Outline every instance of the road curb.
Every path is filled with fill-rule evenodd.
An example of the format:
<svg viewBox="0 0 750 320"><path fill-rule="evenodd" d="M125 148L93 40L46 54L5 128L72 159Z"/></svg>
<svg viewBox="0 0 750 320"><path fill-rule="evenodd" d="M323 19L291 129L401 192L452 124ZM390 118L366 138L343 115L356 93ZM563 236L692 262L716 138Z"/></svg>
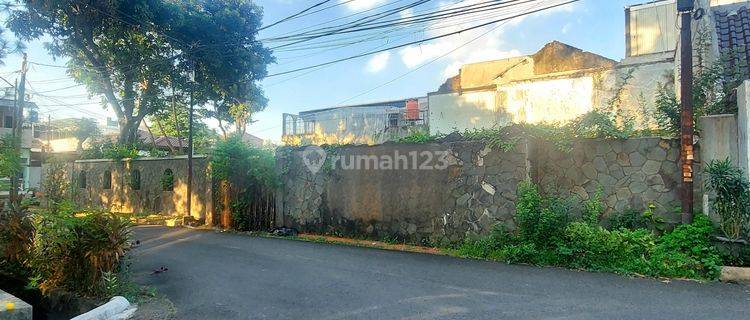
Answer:
<svg viewBox="0 0 750 320"><path fill-rule="evenodd" d="M750 284L750 268L746 267L734 267L724 266L721 270L720 281L724 282L743 283Z"/></svg>

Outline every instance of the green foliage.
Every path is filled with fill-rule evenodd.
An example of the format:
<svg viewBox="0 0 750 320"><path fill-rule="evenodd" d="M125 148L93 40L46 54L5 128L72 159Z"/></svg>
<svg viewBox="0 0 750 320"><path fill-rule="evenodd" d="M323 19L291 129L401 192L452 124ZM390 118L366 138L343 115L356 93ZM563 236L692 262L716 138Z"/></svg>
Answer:
<svg viewBox="0 0 750 320"><path fill-rule="evenodd" d="M163 109L157 111L148 118L152 124L152 129L154 136L164 136L175 137L181 139L183 148L187 148L188 142L189 107L185 101L178 101L173 108L171 105ZM193 129L193 135L194 147L196 153L200 153L208 149L215 139L215 134L203 120L208 117L209 112L200 108L195 108L194 112ZM179 150L179 143L174 143L172 147Z"/></svg>
<svg viewBox="0 0 750 320"><path fill-rule="evenodd" d="M6 178L19 175L18 174L22 168L20 152L20 139L8 134L0 137L0 178Z"/></svg>
<svg viewBox="0 0 750 320"><path fill-rule="evenodd" d="M485 128L477 128L473 129L468 129L463 132L462 136L470 140L475 140L484 142L489 148L496 150L505 151L505 152L513 150L520 139L520 136L510 136L510 130L502 130L502 128L489 129Z"/></svg>
<svg viewBox="0 0 750 320"><path fill-rule="evenodd" d="M42 188L44 192L47 209L57 213L61 206L65 206L64 202L68 197L68 192L70 189L70 181L66 174L63 162L55 158L51 158L48 162L46 172L44 172L44 176Z"/></svg>
<svg viewBox="0 0 750 320"><path fill-rule="evenodd" d="M629 273L635 272L639 273L643 272L648 264L647 259L647 253L654 248L655 241L654 236L646 230L641 229L634 231L624 230L609 231L597 225L579 222L575 222L566 227L564 239L558 244L557 251L561 258L562 264L569 267L583 269Z"/></svg>
<svg viewBox="0 0 750 320"><path fill-rule="evenodd" d="M162 176L160 180L160 182L162 186L162 190L165 191L173 191L174 187L174 175L172 170L171 169L167 169Z"/></svg>
<svg viewBox="0 0 750 320"><path fill-rule="evenodd" d="M627 121L624 127L618 126L616 122L616 114L609 112L594 110L580 116L568 124L575 138L619 139L625 139L631 136L633 130L631 126L632 122Z"/></svg>
<svg viewBox="0 0 750 320"><path fill-rule="evenodd" d="M124 144L109 142L105 142L83 152L81 156L82 159L111 159L121 161L124 159L134 159L139 157L139 146L136 144Z"/></svg>
<svg viewBox="0 0 750 320"><path fill-rule="evenodd" d="M402 143L425 143L434 142L441 138L441 136L435 135L430 135L428 131L423 130L419 130L397 140L397 142Z"/></svg>
<svg viewBox="0 0 750 320"><path fill-rule="evenodd" d="M650 203L645 211L639 212L635 210L627 210L621 213L612 215L609 219L609 230L625 229L630 230L645 229L654 231L660 233L666 231L666 222L663 217L656 215L654 211L656 208L654 204Z"/></svg>
<svg viewBox="0 0 750 320"><path fill-rule="evenodd" d="M23 1L25 5L11 7L7 24L20 40L29 41L44 37L49 53L56 57L69 58L68 73L80 83L85 84L90 93L106 97L107 104L115 110L122 127L119 143L132 143L136 141L137 128L144 117L166 107L170 95L176 92L187 97L187 91L194 90L197 104L212 100L250 103L253 99L249 92L258 91L258 83L267 73L266 66L274 60L270 52L256 37L261 23L262 9L249 0L133 1L105 1L71 0L67 1ZM195 69L195 83L190 83L189 69Z"/></svg>
<svg viewBox="0 0 750 320"><path fill-rule="evenodd" d="M131 225L127 219L103 212L92 212L82 216L74 216L69 212L52 213L42 212L36 217L35 226L36 231L32 256L29 261L29 266L38 279L38 287L44 293L60 290L69 291L88 296L100 296L106 292L106 284L103 278L105 274L117 271L120 260L129 248L128 241Z"/></svg>
<svg viewBox="0 0 750 320"><path fill-rule="evenodd" d="M622 229L607 230L596 224L592 213L601 210L592 200L583 221L568 223L566 206L560 205L561 201L542 197L532 183L526 182L519 186L516 219L518 227L516 234L512 234L497 224L488 236L468 236L456 251L461 256L516 263L523 263L559 266L580 269L655 276L715 279L718 275L718 270L721 260L716 250L710 243L711 224L705 216L697 215L693 224L680 226L670 233L659 236L646 229Z"/></svg>
<svg viewBox="0 0 750 320"><path fill-rule="evenodd" d="M676 97L674 91L665 85L659 88L656 94L655 105L655 112L656 110L655 118L660 129L672 135L677 135L680 130L680 109L679 102Z"/></svg>
<svg viewBox="0 0 750 320"><path fill-rule="evenodd" d="M77 139L77 150L83 150L83 144L86 140L95 138L101 135L101 132L95 120L88 118L80 118L82 119L64 120L68 123L60 123L60 120L55 124L63 133L67 132Z"/></svg>
<svg viewBox="0 0 750 320"><path fill-rule="evenodd" d="M539 248L549 248L562 236L563 232L569 221L569 206L559 199L542 197L539 192L537 186L529 181L524 181L518 185L518 198L516 206L516 220L518 227L520 237L524 240L533 243Z"/></svg>
<svg viewBox="0 0 750 320"><path fill-rule="evenodd" d="M704 215L696 215L692 224L680 225L675 230L660 237L651 255L652 273L657 276L693 278L703 278L714 279L718 277L722 261L717 250L710 244L710 235L713 230L710 220Z"/></svg>
<svg viewBox="0 0 750 320"><path fill-rule="evenodd" d="M274 188L278 185L279 181L275 168L276 162L273 150L255 148L250 146L242 141L239 136L233 136L225 140L217 142L211 156L211 166L213 176L219 180L226 180L238 187L246 187L253 185L261 187Z"/></svg>
<svg viewBox="0 0 750 320"><path fill-rule="evenodd" d="M738 239L746 235L750 235L750 183L747 179L743 170L732 165L731 160L728 158L724 160L712 160L705 169L707 175L706 186L709 191L713 192L715 196L712 205L713 211L719 216L721 229L725 235L731 239Z"/></svg>
<svg viewBox="0 0 750 320"><path fill-rule="evenodd" d="M583 206L582 215L583 221L589 224L594 225L598 225L600 217L604 214L604 205L602 200L603 192L603 188L599 187L593 196L583 202Z"/></svg>
<svg viewBox="0 0 750 320"><path fill-rule="evenodd" d="M708 65L703 53L710 42L710 35L698 34L697 38L698 65L694 68L693 87L693 106L694 128L699 128L698 124L699 118L706 115L723 114L732 114L737 112L737 105L735 101L731 101L732 91L737 88L743 79L742 74L737 67L729 67L734 64L729 62L736 52L724 52L718 61ZM676 136L680 130L680 104L671 85L661 85L657 92L655 101L656 111L655 117L661 130Z"/></svg>

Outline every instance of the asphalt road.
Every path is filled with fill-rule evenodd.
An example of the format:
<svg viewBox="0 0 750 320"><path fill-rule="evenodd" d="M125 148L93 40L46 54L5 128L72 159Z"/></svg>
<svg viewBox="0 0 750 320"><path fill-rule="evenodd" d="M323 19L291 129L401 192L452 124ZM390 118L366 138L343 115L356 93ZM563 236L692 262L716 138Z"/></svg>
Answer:
<svg viewBox="0 0 750 320"><path fill-rule="evenodd" d="M137 282L155 287L173 301L177 310L177 319L750 319L750 287L730 284L683 281L664 282L653 279L634 279L610 274L592 273L468 260L440 256L252 237L203 231L157 227L138 227L135 233L142 245L133 251L133 274ZM151 274L162 266L168 267L168 272Z"/></svg>

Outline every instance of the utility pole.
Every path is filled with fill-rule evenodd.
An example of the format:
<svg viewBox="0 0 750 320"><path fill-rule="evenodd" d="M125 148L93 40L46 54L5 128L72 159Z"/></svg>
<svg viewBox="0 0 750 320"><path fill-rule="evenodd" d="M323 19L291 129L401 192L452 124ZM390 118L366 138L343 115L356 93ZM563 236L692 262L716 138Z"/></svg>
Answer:
<svg viewBox="0 0 750 320"><path fill-rule="evenodd" d="M25 102L25 87L27 67L27 54L24 52L22 62L20 80L20 84L16 81L14 103L16 107L12 134L14 138L23 141L23 113ZM18 208L19 201L18 194L19 180L17 175L13 175L11 178L11 189L9 194L11 203L15 208ZM20 156L21 148L21 144L19 143L16 150Z"/></svg>
<svg viewBox="0 0 750 320"><path fill-rule="evenodd" d="M682 177L682 195L681 199L682 219L683 224L691 223L693 220L693 188L694 172L693 168L694 152L693 146L694 138L693 99L693 56L692 33L692 15L694 8L694 0L678 0L677 7L681 20L680 31L680 93L681 115L681 154L680 161Z"/></svg>
<svg viewBox="0 0 750 320"><path fill-rule="evenodd" d="M190 95L189 100L189 112L188 135L188 164L187 187L187 214L190 216L192 213L191 209L192 205L192 191L193 169L193 117L194 101L193 101L195 78L195 66L191 64L191 68L189 76Z"/></svg>
<svg viewBox="0 0 750 320"><path fill-rule="evenodd" d="M52 129L51 122L51 114L48 114L46 133L47 145L47 155L49 156L51 153L52 152L51 147L51 133ZM44 159L45 161L48 159Z"/></svg>

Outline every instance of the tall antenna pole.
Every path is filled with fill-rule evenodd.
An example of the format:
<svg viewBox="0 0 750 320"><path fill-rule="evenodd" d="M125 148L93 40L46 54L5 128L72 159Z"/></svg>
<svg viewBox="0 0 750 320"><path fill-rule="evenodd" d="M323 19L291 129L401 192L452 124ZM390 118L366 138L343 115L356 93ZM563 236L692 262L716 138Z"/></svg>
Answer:
<svg viewBox="0 0 750 320"><path fill-rule="evenodd" d="M678 0L677 7L681 19L680 34L680 57L681 61L680 70L680 93L681 115L681 151L682 193L681 201L682 219L683 224L691 223L693 220L693 188L694 172L693 168L694 152L693 144L694 140L693 97L693 56L692 33L692 13L694 9L694 4L693 0Z"/></svg>

